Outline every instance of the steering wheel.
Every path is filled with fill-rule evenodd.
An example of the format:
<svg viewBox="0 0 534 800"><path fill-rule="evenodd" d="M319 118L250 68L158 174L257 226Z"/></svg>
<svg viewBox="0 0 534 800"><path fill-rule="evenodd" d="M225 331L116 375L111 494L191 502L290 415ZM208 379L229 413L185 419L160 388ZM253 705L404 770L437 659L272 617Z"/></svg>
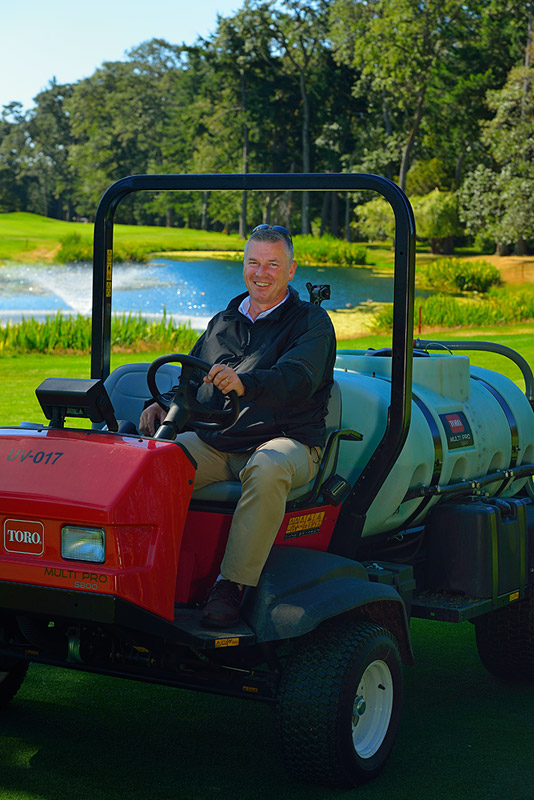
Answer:
<svg viewBox="0 0 534 800"><path fill-rule="evenodd" d="M168 363L180 363L182 368L178 383L166 417L154 437L173 440L189 420L193 419L197 427L201 427L209 429L220 429L228 427L236 420L240 410L238 396L235 391L229 392L230 408L223 410L212 409L198 401L196 397L197 388L192 383L192 374L196 369L208 373L211 368L210 364L198 358L183 354L164 355L150 363L147 373L147 383L152 396L161 407L167 410L161 402L156 382L156 374L160 367Z"/></svg>

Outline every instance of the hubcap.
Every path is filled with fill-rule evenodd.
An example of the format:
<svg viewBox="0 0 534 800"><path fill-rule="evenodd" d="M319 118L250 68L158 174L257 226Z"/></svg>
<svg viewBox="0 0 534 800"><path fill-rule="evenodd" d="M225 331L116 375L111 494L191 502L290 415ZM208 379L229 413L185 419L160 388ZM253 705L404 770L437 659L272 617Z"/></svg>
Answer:
<svg viewBox="0 0 534 800"><path fill-rule="evenodd" d="M388 730L392 712L394 691L393 686L393 681L389 667L384 661L376 660L367 667L361 678L353 705L352 716L352 731L353 743L356 753L362 758L370 758L377 752L383 742Z"/></svg>

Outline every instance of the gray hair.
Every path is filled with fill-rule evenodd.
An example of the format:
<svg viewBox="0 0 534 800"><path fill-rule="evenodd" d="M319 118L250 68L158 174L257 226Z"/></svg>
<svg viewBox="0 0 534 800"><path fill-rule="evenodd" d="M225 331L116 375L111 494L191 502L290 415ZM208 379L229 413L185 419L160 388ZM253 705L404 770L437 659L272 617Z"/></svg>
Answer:
<svg viewBox="0 0 534 800"><path fill-rule="evenodd" d="M244 252L244 258L246 261L246 256L248 244L253 241L268 242L283 242L287 252L289 263L291 263L294 259L294 249L292 241L290 237L279 231L268 228L265 228L255 231L251 234L245 245Z"/></svg>

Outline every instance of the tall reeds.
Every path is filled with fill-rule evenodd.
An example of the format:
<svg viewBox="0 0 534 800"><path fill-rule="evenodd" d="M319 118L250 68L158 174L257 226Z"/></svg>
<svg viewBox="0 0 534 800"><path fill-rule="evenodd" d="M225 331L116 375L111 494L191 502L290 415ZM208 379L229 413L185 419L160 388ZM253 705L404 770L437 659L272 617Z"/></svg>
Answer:
<svg viewBox="0 0 534 800"><path fill-rule="evenodd" d="M0 356L10 354L68 352L86 353L90 351L91 343L91 319L79 314L75 316L64 315L61 311L40 321L32 317L17 323L8 323L0 329ZM145 319L139 314L130 314L113 317L111 328L111 345L113 349L128 350L165 349L176 352L188 352L198 337L198 333L192 329L188 323L177 324L164 313L162 318L154 321Z"/></svg>
<svg viewBox="0 0 534 800"><path fill-rule="evenodd" d="M415 321L420 319L423 328L463 328L515 324L534 320L534 292L526 290L507 292L497 289L493 289L486 293L473 298L456 297L442 293L438 293L429 297L415 299ZM378 331L391 331L393 316L393 306L389 303L376 313L373 326Z"/></svg>

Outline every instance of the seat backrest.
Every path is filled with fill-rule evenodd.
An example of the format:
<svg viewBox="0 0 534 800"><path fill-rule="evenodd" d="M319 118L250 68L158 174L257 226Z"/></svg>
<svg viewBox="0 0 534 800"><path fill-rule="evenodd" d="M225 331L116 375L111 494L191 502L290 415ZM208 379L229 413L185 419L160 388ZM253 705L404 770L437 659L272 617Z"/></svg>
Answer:
<svg viewBox="0 0 534 800"><path fill-rule="evenodd" d="M232 503L237 504L241 494L241 483L237 481L224 481L210 484L193 492L193 499ZM339 383L334 381L331 391L325 423L326 427L326 439L328 440L330 434L341 427L342 399ZM304 485L291 490L288 497L288 501L296 500L310 492L314 485L315 479ZM332 474L336 459L332 458L329 462L323 478L322 483Z"/></svg>
<svg viewBox="0 0 534 800"><path fill-rule="evenodd" d="M328 406L327 414L325 418L326 430L326 438L328 441L328 438L333 431L340 429L341 425L342 399L340 384L335 379L334 381L331 390Z"/></svg>
<svg viewBox="0 0 534 800"><path fill-rule="evenodd" d="M138 363L126 364L114 369L104 383L114 409L117 420L128 420L137 425L145 402L150 396L146 378L149 362L142 362ZM181 367L175 364L165 364L157 372L157 384L161 393L169 391L177 382Z"/></svg>

